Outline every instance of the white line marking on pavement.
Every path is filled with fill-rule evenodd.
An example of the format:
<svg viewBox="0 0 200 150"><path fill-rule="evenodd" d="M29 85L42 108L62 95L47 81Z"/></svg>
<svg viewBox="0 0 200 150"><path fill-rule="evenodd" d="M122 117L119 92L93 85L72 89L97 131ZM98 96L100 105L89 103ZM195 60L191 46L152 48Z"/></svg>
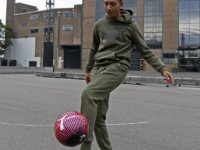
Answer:
<svg viewBox="0 0 200 150"><path fill-rule="evenodd" d="M200 88L191 88L181 87L177 87L175 88L179 89L192 90L200 90Z"/></svg>
<svg viewBox="0 0 200 150"><path fill-rule="evenodd" d="M154 77L160 79L165 79L162 77Z"/></svg>
<svg viewBox="0 0 200 150"><path fill-rule="evenodd" d="M0 125L17 126L24 127L54 127L54 125L37 125L23 124L13 124L4 122L0 122ZM128 123L114 124L106 124L109 126L120 126L131 125L146 124L150 122L137 122L135 123Z"/></svg>
<svg viewBox="0 0 200 150"><path fill-rule="evenodd" d="M36 125L22 124L13 124L2 122L0 122L1 125L16 126L29 127L52 127L55 125Z"/></svg>
<svg viewBox="0 0 200 150"><path fill-rule="evenodd" d="M106 124L109 126L118 126L131 125L142 124L146 124L150 122L138 122L136 123L129 123L115 124Z"/></svg>

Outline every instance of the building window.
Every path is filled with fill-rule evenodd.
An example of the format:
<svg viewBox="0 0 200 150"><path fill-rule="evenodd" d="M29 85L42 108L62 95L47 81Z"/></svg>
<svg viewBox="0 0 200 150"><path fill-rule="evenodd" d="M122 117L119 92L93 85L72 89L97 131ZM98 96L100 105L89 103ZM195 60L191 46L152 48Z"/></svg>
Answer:
<svg viewBox="0 0 200 150"><path fill-rule="evenodd" d="M0 25L0 41L1 39L0 43L1 41L4 42L1 40L5 39L5 29L3 27L2 29Z"/></svg>
<svg viewBox="0 0 200 150"><path fill-rule="evenodd" d="M30 33L38 33L38 29L30 29Z"/></svg>
<svg viewBox="0 0 200 150"><path fill-rule="evenodd" d="M183 44L200 44L200 14L200 4L199 0L179 0L179 46L181 46ZM186 37L185 38L184 43L181 39L182 36Z"/></svg>
<svg viewBox="0 0 200 150"><path fill-rule="evenodd" d="M96 0L96 9L95 20L97 21L105 16L105 12L106 14L104 7L104 2L101 0Z"/></svg>
<svg viewBox="0 0 200 150"><path fill-rule="evenodd" d="M172 64L176 62L177 62L177 53L164 53L163 56L163 62L166 64Z"/></svg>
<svg viewBox="0 0 200 150"><path fill-rule="evenodd" d="M29 61L29 67L37 67L37 61Z"/></svg>
<svg viewBox="0 0 200 150"><path fill-rule="evenodd" d="M191 47L189 48L184 49L179 49L179 70L183 71L196 72L200 72L200 51L197 46L195 49L195 47Z"/></svg>
<svg viewBox="0 0 200 150"><path fill-rule="evenodd" d="M63 17L73 17L74 16L74 12L63 12Z"/></svg>
<svg viewBox="0 0 200 150"><path fill-rule="evenodd" d="M39 18L39 15L31 15L30 18L31 21L36 20L40 19Z"/></svg>
<svg viewBox="0 0 200 150"><path fill-rule="evenodd" d="M72 31L73 29L73 27L71 26L64 26L63 29L63 31Z"/></svg>
<svg viewBox="0 0 200 150"><path fill-rule="evenodd" d="M162 30L162 23L163 17L162 19L163 11L163 0L144 0L144 38L146 42L147 45L152 49L161 49L162 47L162 39L163 35Z"/></svg>
<svg viewBox="0 0 200 150"><path fill-rule="evenodd" d="M198 49L196 50L187 50L181 51L180 49L179 57L182 58L200 58L200 50Z"/></svg>
<svg viewBox="0 0 200 150"><path fill-rule="evenodd" d="M28 11L24 8L23 10L22 8L22 12L25 13Z"/></svg>
<svg viewBox="0 0 200 150"><path fill-rule="evenodd" d="M138 4L138 0L127 0L124 2L123 9L129 9L133 11L134 12L134 16L133 17L135 22L137 22L137 14L138 8L137 10L138 6L137 8Z"/></svg>
<svg viewBox="0 0 200 150"><path fill-rule="evenodd" d="M46 27L44 28L44 32L48 32L52 33L53 31L53 27L48 27L50 28Z"/></svg>
<svg viewBox="0 0 200 150"><path fill-rule="evenodd" d="M44 19L53 19L54 14L52 13L49 14L47 13L44 14Z"/></svg>
<svg viewBox="0 0 200 150"><path fill-rule="evenodd" d="M95 20L97 21L105 16L105 12L106 14L104 7L104 2L101 0L96 0L96 13ZM130 9L134 11L134 17L133 17L135 22L137 22L137 1L139 0L126 0L124 3L123 9Z"/></svg>

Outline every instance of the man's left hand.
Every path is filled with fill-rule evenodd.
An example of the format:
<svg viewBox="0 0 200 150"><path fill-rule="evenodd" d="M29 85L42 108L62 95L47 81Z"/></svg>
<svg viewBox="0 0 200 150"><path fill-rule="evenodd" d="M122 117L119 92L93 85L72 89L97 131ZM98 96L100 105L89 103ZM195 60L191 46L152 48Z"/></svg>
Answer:
<svg viewBox="0 0 200 150"><path fill-rule="evenodd" d="M164 77L165 75L165 80L167 81L163 82L166 84L171 83L175 84L174 83L173 75L169 72L167 71L164 71L163 74Z"/></svg>

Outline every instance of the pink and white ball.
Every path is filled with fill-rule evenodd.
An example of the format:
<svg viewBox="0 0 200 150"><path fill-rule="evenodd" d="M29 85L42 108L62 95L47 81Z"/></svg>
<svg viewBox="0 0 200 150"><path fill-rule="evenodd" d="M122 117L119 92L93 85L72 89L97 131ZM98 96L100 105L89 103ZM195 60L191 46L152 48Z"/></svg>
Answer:
<svg viewBox="0 0 200 150"><path fill-rule="evenodd" d="M87 135L89 131L89 125L87 120L81 113L74 111L68 111L70 112L66 112L59 116L55 123L54 130L55 135L58 141L65 146L74 147L82 143L87 136Z"/></svg>

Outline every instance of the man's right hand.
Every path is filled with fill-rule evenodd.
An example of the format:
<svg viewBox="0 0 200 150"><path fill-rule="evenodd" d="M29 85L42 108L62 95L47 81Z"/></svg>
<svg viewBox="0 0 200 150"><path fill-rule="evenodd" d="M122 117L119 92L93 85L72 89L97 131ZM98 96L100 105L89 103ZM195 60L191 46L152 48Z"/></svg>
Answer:
<svg viewBox="0 0 200 150"><path fill-rule="evenodd" d="M91 81L90 74L91 73L85 73L85 79L87 84Z"/></svg>

